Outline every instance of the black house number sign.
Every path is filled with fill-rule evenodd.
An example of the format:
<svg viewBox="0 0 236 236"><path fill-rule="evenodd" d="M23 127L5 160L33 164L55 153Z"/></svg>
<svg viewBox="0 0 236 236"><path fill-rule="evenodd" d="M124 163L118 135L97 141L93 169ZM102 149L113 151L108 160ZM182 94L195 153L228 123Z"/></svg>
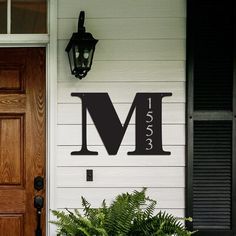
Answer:
<svg viewBox="0 0 236 236"><path fill-rule="evenodd" d="M82 141L81 150L72 152L71 155L98 155L98 152L88 150L87 141L87 115L87 110L91 117L105 147L109 155L116 155L118 151L126 131L133 113L135 112L135 150L127 153L129 155L170 155L170 152L163 150L162 139L162 99L168 96L172 96L172 93L136 93L135 97L128 113L124 124L121 123L110 98L108 93L72 93L71 96L76 97L81 100L82 106Z"/></svg>

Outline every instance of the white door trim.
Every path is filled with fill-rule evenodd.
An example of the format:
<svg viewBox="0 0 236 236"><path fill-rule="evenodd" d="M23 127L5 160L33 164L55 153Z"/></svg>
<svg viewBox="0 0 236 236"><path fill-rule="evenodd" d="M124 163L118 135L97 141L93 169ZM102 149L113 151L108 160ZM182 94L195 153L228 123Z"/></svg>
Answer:
<svg viewBox="0 0 236 236"><path fill-rule="evenodd" d="M50 210L51 209L55 209L55 191L56 187L55 182L56 152L57 122L57 0L48 0L48 22L49 42L47 45L47 62L46 66L47 70L47 86L46 84L47 92L46 90L47 98L47 142L46 140L47 148L46 173L47 177L46 202L47 202L46 211L46 235L49 236L55 235L55 226L48 222L53 219Z"/></svg>

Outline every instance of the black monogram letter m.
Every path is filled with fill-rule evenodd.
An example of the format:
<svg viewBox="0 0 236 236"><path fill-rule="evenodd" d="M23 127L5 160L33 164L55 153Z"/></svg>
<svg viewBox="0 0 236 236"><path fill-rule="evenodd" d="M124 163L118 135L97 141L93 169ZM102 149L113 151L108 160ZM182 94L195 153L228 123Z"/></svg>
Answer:
<svg viewBox="0 0 236 236"><path fill-rule="evenodd" d="M134 99L125 122L124 125L122 125L111 101L108 93L72 93L71 96L80 97L82 104L82 147L80 151L75 151L70 154L75 155L98 155L98 152L89 151L87 147L87 122L86 111L88 111L107 151L111 155L116 155L120 146L134 110L136 110L135 123L135 128L136 134L135 143L136 149L132 152L128 152L128 155L170 155L170 152L163 151L162 142L162 97L171 96L171 93L137 93Z"/></svg>

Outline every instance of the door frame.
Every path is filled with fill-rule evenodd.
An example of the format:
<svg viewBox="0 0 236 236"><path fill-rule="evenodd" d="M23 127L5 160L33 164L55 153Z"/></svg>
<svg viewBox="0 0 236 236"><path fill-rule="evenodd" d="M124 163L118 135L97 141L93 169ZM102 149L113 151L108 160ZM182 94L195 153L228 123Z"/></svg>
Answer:
<svg viewBox="0 0 236 236"><path fill-rule="evenodd" d="M54 199L55 199L55 172L56 142L57 112L57 0L48 0L48 17L47 22L48 30L48 34L9 34L11 35L4 34L0 35L0 48L9 47L9 48L18 47L46 47L46 159L45 163L46 173L46 202L45 206L46 216L46 235L49 236L54 235L55 231L55 226L54 226L48 222L54 218L50 212L50 209L55 209L56 207Z"/></svg>

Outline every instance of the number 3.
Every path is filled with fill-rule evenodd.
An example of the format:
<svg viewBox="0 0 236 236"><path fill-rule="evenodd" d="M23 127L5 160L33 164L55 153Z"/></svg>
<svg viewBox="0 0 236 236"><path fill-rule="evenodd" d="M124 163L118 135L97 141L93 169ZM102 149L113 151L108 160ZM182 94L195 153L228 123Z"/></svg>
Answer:
<svg viewBox="0 0 236 236"><path fill-rule="evenodd" d="M152 139L148 138L147 140L146 138L147 144L150 146L145 148L147 149L145 150L151 150L153 148Z"/></svg>

